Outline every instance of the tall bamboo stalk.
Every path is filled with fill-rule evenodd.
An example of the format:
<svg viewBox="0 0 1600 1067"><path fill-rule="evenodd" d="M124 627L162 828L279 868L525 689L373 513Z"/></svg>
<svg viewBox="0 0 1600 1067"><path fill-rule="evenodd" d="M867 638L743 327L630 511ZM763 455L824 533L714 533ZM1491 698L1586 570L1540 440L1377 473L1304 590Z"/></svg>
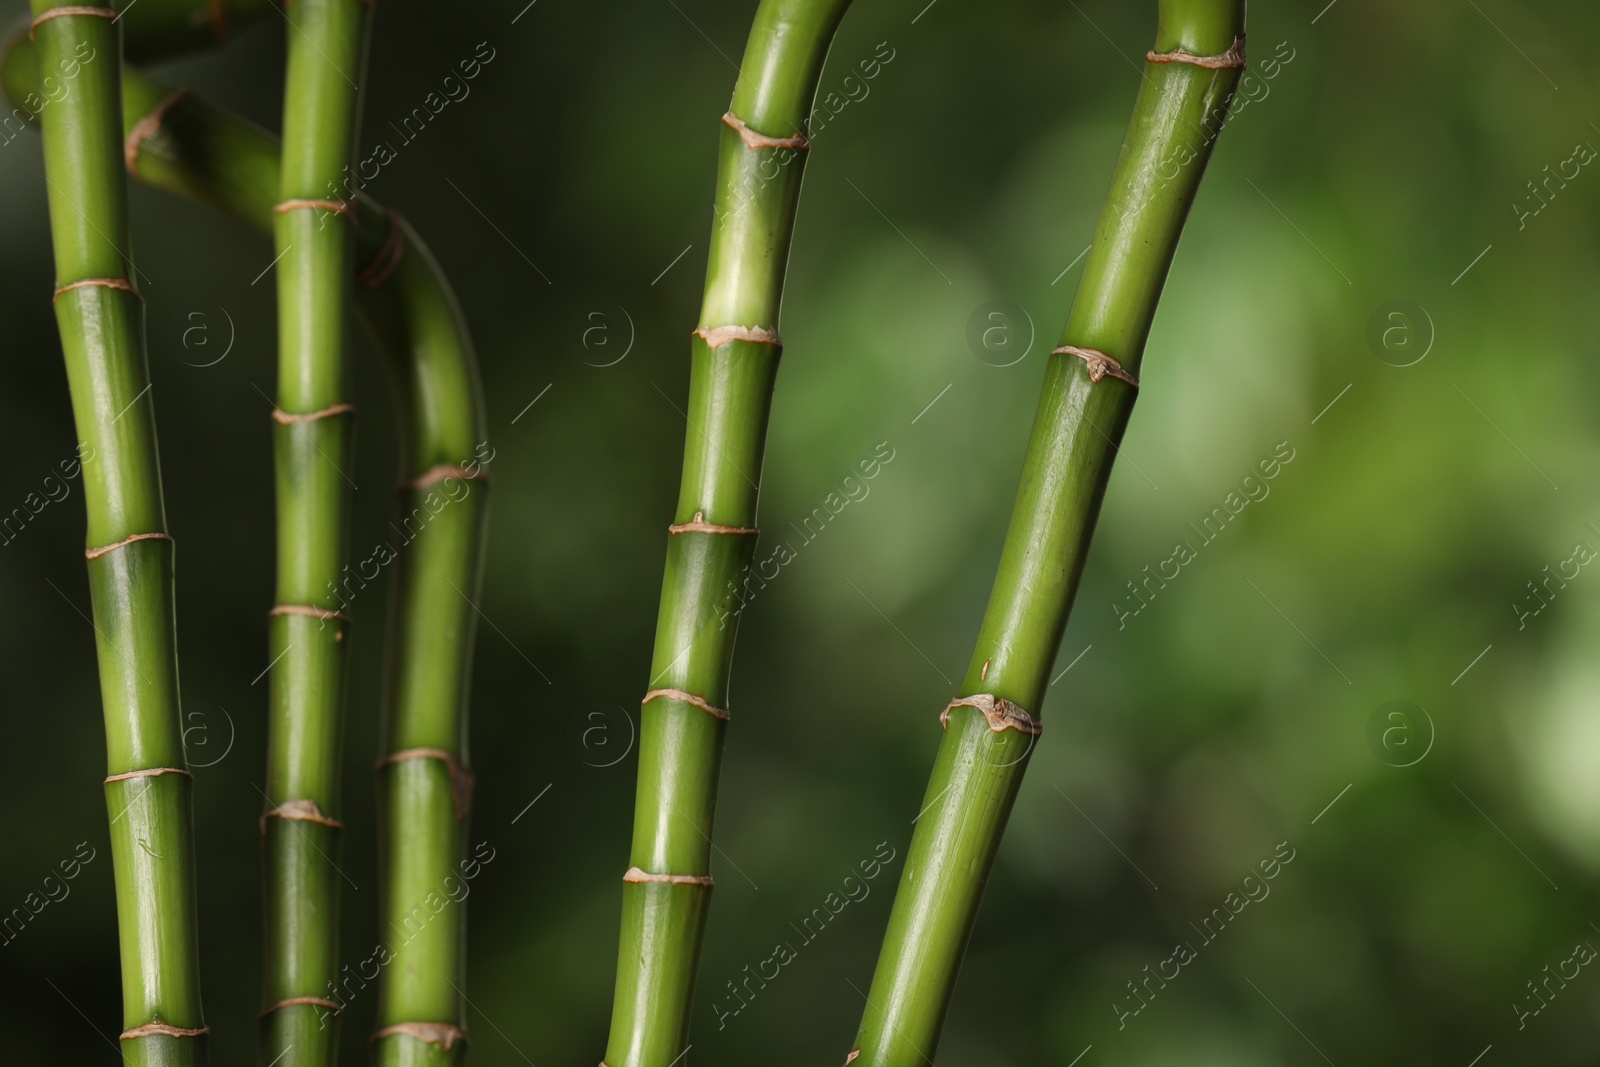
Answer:
<svg viewBox="0 0 1600 1067"><path fill-rule="evenodd" d="M349 224L355 210L336 185L352 157L367 8L361 0L299 0L289 12L282 157L275 225L279 314L279 379L274 421L278 543L276 604L269 613L270 694L267 793L262 825L265 866L265 968L259 1052L261 1063L289 1067L323 1067L337 1062L338 1027L326 1021L338 1000L328 992L339 981L338 928L340 881L339 771L349 616L340 610L347 537L354 409L345 399L346 302L350 284Z"/></svg>
<svg viewBox="0 0 1600 1067"><path fill-rule="evenodd" d="M33 30L39 64L58 78L69 78L73 89L37 111L42 130L57 284L55 302L78 435L95 457L83 466L87 519L88 566L107 739L108 776L105 783L117 900L123 995L122 1057L131 1064L197 1067L205 1062L206 1034L199 985L192 817L192 781L183 752L173 604L174 543L167 531L144 341L143 307L133 280L120 131L120 46L109 3L33 1Z"/></svg>
<svg viewBox="0 0 1600 1067"><path fill-rule="evenodd" d="M477 868L464 852L471 777L467 769L467 698L488 497L488 458L479 378L470 338L450 287L426 247L401 218L362 198L357 203L356 308L388 364L399 407L401 480L395 534L361 562L392 571L382 749L378 770L383 841L381 922L387 951L372 963L381 968L373 1062L381 1067L416 1063L419 1042L428 1046L426 1063L465 1063L465 885ZM142 180L213 204L266 232L271 232L280 150L270 135L182 90L170 91L130 71L123 76L129 167ZM329 1000L361 997L371 976L364 965L346 966ZM362 591L370 575L362 565L339 588L345 602ZM333 1010L324 1006L318 1021L327 1021Z"/></svg>
<svg viewBox="0 0 1600 1067"><path fill-rule="evenodd" d="M701 317L692 338L688 425L679 501L669 540L650 679L643 706L631 866L624 876L622 921L612 1021L605 1062L614 1067L669 1067L684 1049L700 946L711 887L709 852L737 617L734 592L755 551L757 494L769 409L781 348L778 326L783 284L807 147L806 125L826 53L850 0L763 0L756 13L730 108L722 121L715 215Z"/></svg>
<svg viewBox="0 0 1600 1067"><path fill-rule="evenodd" d="M1133 406L1145 342L1178 240L1244 61L1244 0L1160 0L1158 33L1060 346L1051 355L1011 523L977 645L958 696L940 717L945 729L909 850L854 1049L847 1058L862 1067L911 1067L931 1061L988 873L1037 735L1050 667L1062 637L1114 458Z"/></svg>

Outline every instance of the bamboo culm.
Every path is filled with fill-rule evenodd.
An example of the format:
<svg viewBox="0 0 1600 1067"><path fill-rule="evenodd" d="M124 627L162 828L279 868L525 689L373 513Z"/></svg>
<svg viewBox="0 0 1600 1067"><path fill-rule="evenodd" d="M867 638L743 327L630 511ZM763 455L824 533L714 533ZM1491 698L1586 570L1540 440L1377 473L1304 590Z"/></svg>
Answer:
<svg viewBox="0 0 1600 1067"><path fill-rule="evenodd" d="M1050 667L1062 637L1114 458L1133 406L1144 346L1181 231L1244 63L1244 0L1160 0L1157 36L1060 345L1049 359L1017 498L985 617L959 696L943 713L944 732L910 846L858 1035L848 1059L858 1067L912 1067L931 1062L978 906L1006 822L1037 737ZM1171 160L1187 159L1173 176Z"/></svg>
<svg viewBox="0 0 1600 1067"><path fill-rule="evenodd" d="M709 853L737 618L733 593L755 551L757 492L771 399L782 344L778 328L783 284L807 147L806 126L824 59L849 0L763 0L756 13L729 111L722 117L715 212L701 317L692 337L687 433L679 501L668 544L650 677L643 703L633 840L624 884L615 994L605 1062L610 1067L669 1067L685 1048L695 976L712 882Z"/></svg>
<svg viewBox="0 0 1600 1067"><path fill-rule="evenodd" d="M453 895L494 852L465 854L466 806L471 776L452 772L450 760L391 760L395 754L424 748L450 755L457 770L467 766L467 694L488 496L488 463L480 380L468 332L450 287L427 248L403 220L362 196L357 204L355 309L386 362L396 394L401 434L399 499L389 624L382 754L378 767L383 839L381 928L404 932L384 947L393 957L379 974L377 1030L415 1020L428 1021L373 1042L373 1063L379 1066L408 1064L420 1038L429 1062L454 1065L465 1062L463 905ZM129 171L142 181L211 205L271 235L280 164L279 145L267 132L180 89L173 91L127 68L123 73L123 122ZM22 101L37 83L33 49L24 38L8 45L0 78L13 101ZM363 984L344 972L330 1002L357 995ZM450 896L454 915L434 922L430 893ZM128 33L148 33L134 15ZM332 1010L323 1005L319 1021L329 1022ZM394 771L420 767L408 777Z"/></svg>
<svg viewBox="0 0 1600 1067"><path fill-rule="evenodd" d="M383 543L370 561L392 572L381 754L377 767L380 806L382 894L379 928L389 932L382 950L373 1063L379 1067L465 1063L465 904L453 898L486 856L465 851L471 785L467 743L468 689L488 499L488 465L493 453L486 440L480 381L469 335L451 289L426 247L403 219L362 197L357 204L355 308L389 366L402 435L395 537ZM271 233L280 150L269 134L180 90L170 91L130 71L124 79L130 164L139 179L216 206L265 232ZM339 1004L359 994L364 983L347 969L324 997ZM359 576L340 585L344 605L365 587ZM327 1023L332 1010L323 1005L318 1022Z"/></svg>
<svg viewBox="0 0 1600 1067"><path fill-rule="evenodd" d="M286 1067L329 1067L337 1061L338 961L341 833L339 772L350 616L342 610L355 409L345 401L346 302L350 291L350 229L355 210L344 195L330 190L352 158L368 5L358 0L299 0L289 14L280 178L274 211L279 333L278 393L273 418L277 508L277 602L269 612L269 696L266 800L262 823L264 866L264 982L258 1053L260 1063Z"/></svg>
<svg viewBox="0 0 1600 1067"><path fill-rule="evenodd" d="M199 987L191 781L183 748L175 637L173 540L167 532L144 338L143 306L134 283L122 158L119 39L109 4L35 2L33 31L38 65L55 76L74 79L74 92L47 107L27 107L41 122L56 273L55 303L80 447L87 513L87 557L107 741L108 774L105 785L118 913L124 1029L118 1042L123 1060L138 1067L198 1067L206 1061L206 1033Z"/></svg>

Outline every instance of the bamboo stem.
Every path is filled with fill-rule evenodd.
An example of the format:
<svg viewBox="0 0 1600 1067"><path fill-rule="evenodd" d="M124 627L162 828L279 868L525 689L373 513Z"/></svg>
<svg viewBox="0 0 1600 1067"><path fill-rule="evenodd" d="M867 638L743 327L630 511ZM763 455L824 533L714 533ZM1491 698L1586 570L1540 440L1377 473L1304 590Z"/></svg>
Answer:
<svg viewBox="0 0 1600 1067"><path fill-rule="evenodd" d="M377 773L381 806L383 895L379 924L394 957L381 971L373 1062L380 1067L407 1065L426 1043L430 1064L464 1064L465 905L452 899L453 914L434 918L437 897L452 897L473 867L465 857L467 798L467 702L477 594L488 500L487 461L481 388L469 335L450 287L426 247L402 219L363 198L358 204L356 309L388 365L399 408L401 473L386 666L383 737ZM130 71L124 77L132 172L147 182L212 204L270 234L280 150L269 134L189 94L176 94ZM360 995L361 982L346 977L329 1001ZM418 759L394 759L407 752L428 754ZM420 1021L426 1029L395 1030ZM320 1020L335 1011L323 1004Z"/></svg>
<svg viewBox="0 0 1600 1067"><path fill-rule="evenodd" d="M1052 353L997 576L961 696L945 712L946 727L916 826L851 1060L859 1067L911 1067L931 1061L984 885L1037 735L1051 664L1063 634L1117 446L1131 412L1144 345L1179 237L1243 63L1244 0L1160 0L1157 36L1060 347Z"/></svg>
<svg viewBox="0 0 1600 1067"><path fill-rule="evenodd" d="M824 59L849 0L763 0L756 14L729 112L722 120L715 214L701 318L692 339L688 423L679 503L669 539L650 680L643 705L633 842L623 889L623 910L612 1021L605 1062L614 1067L669 1067L686 1043L695 974L711 887L709 851L737 616L732 595L754 552L757 494L771 397L782 346L778 328L783 283L806 153L805 129Z"/></svg>
<svg viewBox="0 0 1600 1067"><path fill-rule="evenodd" d="M359 0L299 0L289 14L283 145L275 225L280 356L277 407L273 412L277 497L277 604L269 614L269 743L263 846L265 865L265 969L259 1061L284 1067L323 1067L337 1061L338 1029L322 1004L339 983L340 809L339 773L349 617L338 610L346 556L354 409L345 400L345 306L351 282L349 224L355 211L333 187L352 158L367 6Z"/></svg>
<svg viewBox="0 0 1600 1067"><path fill-rule="evenodd" d="M125 179L121 171L119 41L109 5L78 0L70 5L34 0L36 56L45 70L75 79L74 91L40 112L58 288L55 303L78 435L95 459L83 467L87 518L87 556L107 738L106 796L117 898L124 1015L121 1053L129 1064L198 1067L206 1062L206 1032L199 987L192 816L192 781L183 754L173 599L174 544L166 529L152 398L146 361L142 302L132 282Z"/></svg>

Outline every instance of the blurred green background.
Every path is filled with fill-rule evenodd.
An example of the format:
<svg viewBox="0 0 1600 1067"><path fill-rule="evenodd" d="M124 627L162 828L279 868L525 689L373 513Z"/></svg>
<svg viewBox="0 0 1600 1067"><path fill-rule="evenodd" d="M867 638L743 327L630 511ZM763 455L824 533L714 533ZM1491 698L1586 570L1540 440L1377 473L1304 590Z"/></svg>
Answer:
<svg viewBox="0 0 1600 1067"><path fill-rule="evenodd" d="M1043 736L1000 853L938 1053L943 1065L1600 1064L1600 968L1565 961L1600 938L1600 572L1573 561L1600 547L1598 172L1569 160L1600 141L1593 51L1600 11L1583 0L1253 3L1251 101L1229 124L1196 205L1149 344L1142 389L1060 658ZM836 91L860 60L893 55L815 138L794 246L760 514L772 545L885 441L895 458L751 604L743 620L723 777L711 917L688 1063L840 1063L852 1044L900 859L741 1011L720 1021L714 1003L884 841L903 858L948 699L974 639L1016 487L1046 351L1056 342L1154 30L1154 4L858 0L835 44L822 88ZM699 309L718 132L754 4L685 0L439 6L384 0L374 20L364 150L485 42L495 57L368 188L412 219L452 276L473 329L486 379L496 477L474 688L475 837L495 849L469 900L472 1061L481 1064L593 1064L604 1049L635 774L633 746L684 432L688 339ZM272 580L269 409L275 344L268 243L206 210L136 186L132 194L171 527L179 541L179 638L197 808L203 963L215 1063L251 1062L259 997L258 791L264 758L265 630ZM120 1016L99 710L77 484L0 547L0 682L7 738L0 755L0 911L18 907L84 841L96 858L0 952L8 1063L110 1063ZM55 323L39 144L32 132L1 145L0 513L24 505L75 447ZM372 784L385 591L359 599L346 746L345 957L364 959L377 939ZM284 26L273 14L221 51L155 71L276 127ZM362 414L354 551L385 537L395 462L387 388L371 358L353 390ZM1294 857L1211 942L1201 926L1279 848ZM1130 589L1182 542L1196 555L1134 615ZM353 997L343 1025L347 1062L363 1062L376 990ZM1268 487L1207 544L1190 525L1257 483ZM1176 978L1131 990L1186 941L1196 954ZM1241 484L1274 450L1294 456L1269 482Z"/></svg>

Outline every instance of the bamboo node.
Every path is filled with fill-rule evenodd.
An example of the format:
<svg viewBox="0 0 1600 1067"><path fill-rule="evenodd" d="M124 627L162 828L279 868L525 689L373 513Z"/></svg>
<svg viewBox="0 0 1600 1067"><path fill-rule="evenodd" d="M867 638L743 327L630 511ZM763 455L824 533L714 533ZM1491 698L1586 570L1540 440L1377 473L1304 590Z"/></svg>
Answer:
<svg viewBox="0 0 1600 1067"><path fill-rule="evenodd" d="M781 348L783 343L780 336L776 330L760 326L725 325L712 328L700 327L692 332L692 336L698 336L704 339L708 348L715 349L732 341L744 341L752 343L768 345Z"/></svg>
<svg viewBox="0 0 1600 1067"><path fill-rule="evenodd" d="M276 204L273 209L275 214L285 214L298 210L319 210L355 218L355 207L353 201L345 200L310 199L289 199Z"/></svg>
<svg viewBox="0 0 1600 1067"><path fill-rule="evenodd" d="M1247 62L1245 46L1245 38L1242 34L1236 38L1227 52L1217 56L1199 56L1179 51L1160 53L1152 51L1147 54L1146 61L1156 63L1185 63L1212 70L1225 69L1239 69L1245 67Z"/></svg>
<svg viewBox="0 0 1600 1067"><path fill-rule="evenodd" d="M298 414L285 412L275 407L272 413L273 420L281 425L288 425L318 421L322 419L348 414L356 414L356 409L354 405L346 403L339 403L312 413Z"/></svg>
<svg viewBox="0 0 1600 1067"><path fill-rule="evenodd" d="M343 822L324 815L315 801L308 799L292 799L279 804L261 816L260 824L261 836L266 837L268 818L276 818L293 821L307 821L339 830L344 828Z"/></svg>
<svg viewBox="0 0 1600 1067"><path fill-rule="evenodd" d="M154 777L169 774L175 774L192 778L192 774L187 769L158 767L134 770L105 777L103 784L108 784L140 777Z"/></svg>
<svg viewBox="0 0 1600 1067"><path fill-rule="evenodd" d="M182 1028L159 1022L151 1022L122 1032L118 1039L122 1041L129 1041L151 1036L186 1037L201 1037L209 1034L209 1026L203 1026L197 1029Z"/></svg>
<svg viewBox="0 0 1600 1067"><path fill-rule="evenodd" d="M343 1005L329 999L313 996L299 996L285 999L267 1008L259 1014L257 1018L263 1018L281 1009L298 1006L315 1006L327 1008L335 1012L343 1011Z"/></svg>
<svg viewBox="0 0 1600 1067"><path fill-rule="evenodd" d="M687 885L707 887L714 887L714 879L709 875L690 875L656 874L647 872L636 866L628 868L623 877L624 884L639 884L658 883L674 885Z"/></svg>
<svg viewBox="0 0 1600 1067"><path fill-rule="evenodd" d="M726 710L713 706L704 698L680 689L664 688L648 690L641 702L641 706L657 699L666 699L695 706L709 713L716 718L726 721L730 719L730 713Z"/></svg>
<svg viewBox="0 0 1600 1067"><path fill-rule="evenodd" d="M375 253L372 260L355 275L355 281L367 288L376 288L389 278L398 266L404 253L404 234L399 215L393 210L386 212L387 230L384 242Z"/></svg>
<svg viewBox="0 0 1600 1067"><path fill-rule="evenodd" d="M85 548L86 559L91 561L136 542L148 540L163 540L171 543L174 538L163 532L151 532L134 534L116 543L96 548Z"/></svg>
<svg viewBox="0 0 1600 1067"><path fill-rule="evenodd" d="M1066 345L1052 350L1051 355L1062 354L1075 356L1083 361L1087 368L1091 382L1097 383L1106 377L1117 378L1138 389L1140 383L1135 376L1125 370L1119 361L1103 352L1095 349Z"/></svg>
<svg viewBox="0 0 1600 1067"><path fill-rule="evenodd" d="M396 492L403 492L419 490L452 478L471 481L488 481L489 473L480 467L468 468L452 464L437 464L415 477L396 486Z"/></svg>
<svg viewBox="0 0 1600 1067"><path fill-rule="evenodd" d="M137 161L144 141L158 132L167 114L172 108L189 94L189 89L180 87L173 90L164 98L147 114L138 120L129 132L124 145L125 166L129 173L138 176Z"/></svg>
<svg viewBox="0 0 1600 1067"><path fill-rule="evenodd" d="M686 533L704 533L720 535L753 535L759 533L759 529L715 524L704 521L704 511L696 511L693 518L689 523L669 525L669 534L674 535Z"/></svg>
<svg viewBox="0 0 1600 1067"><path fill-rule="evenodd" d="M436 748L413 748L395 752L381 758L375 765L375 770L381 771L384 767L415 759L436 759L445 763L449 771L452 784L452 799L456 820L461 821L469 810L475 777L452 753Z"/></svg>
<svg viewBox="0 0 1600 1067"><path fill-rule="evenodd" d="M389 1037L403 1035L440 1046L448 1052L456 1041L467 1042L467 1035L464 1030L452 1024L433 1022L402 1022L385 1027L375 1032L370 1039L371 1044Z"/></svg>
<svg viewBox="0 0 1600 1067"><path fill-rule="evenodd" d="M968 706L978 709L984 716L991 731L1000 732L1010 729L1035 736L1042 734L1042 723L1015 703L988 693L953 699L940 714L941 727L947 728L950 713L955 707Z"/></svg>
<svg viewBox="0 0 1600 1067"><path fill-rule="evenodd" d="M742 120L731 111L722 116L722 121L739 134L747 149L770 148L782 148L805 150L809 149L809 139L803 133L784 138L775 138L760 133L752 129Z"/></svg>
<svg viewBox="0 0 1600 1067"><path fill-rule="evenodd" d="M109 7L75 6L62 6L47 10L33 19L30 25L29 36L31 42L34 38L34 31L40 24L55 18L67 16L85 16L102 18L115 21L119 14Z"/></svg>
<svg viewBox="0 0 1600 1067"><path fill-rule="evenodd" d="M861 1055L861 1051L859 1048L851 1051L847 1056L845 1063L845 1067L846 1067Z"/></svg>
<svg viewBox="0 0 1600 1067"><path fill-rule="evenodd" d="M313 605L276 605L268 611L269 618L274 617L291 615L313 617L325 621L337 620L349 624L354 620L348 615L338 611L320 608Z"/></svg>
<svg viewBox="0 0 1600 1067"><path fill-rule="evenodd" d="M143 297L127 278L91 278L72 282L53 291L52 304L63 294L78 289L88 287L106 288L130 293L142 301Z"/></svg>

